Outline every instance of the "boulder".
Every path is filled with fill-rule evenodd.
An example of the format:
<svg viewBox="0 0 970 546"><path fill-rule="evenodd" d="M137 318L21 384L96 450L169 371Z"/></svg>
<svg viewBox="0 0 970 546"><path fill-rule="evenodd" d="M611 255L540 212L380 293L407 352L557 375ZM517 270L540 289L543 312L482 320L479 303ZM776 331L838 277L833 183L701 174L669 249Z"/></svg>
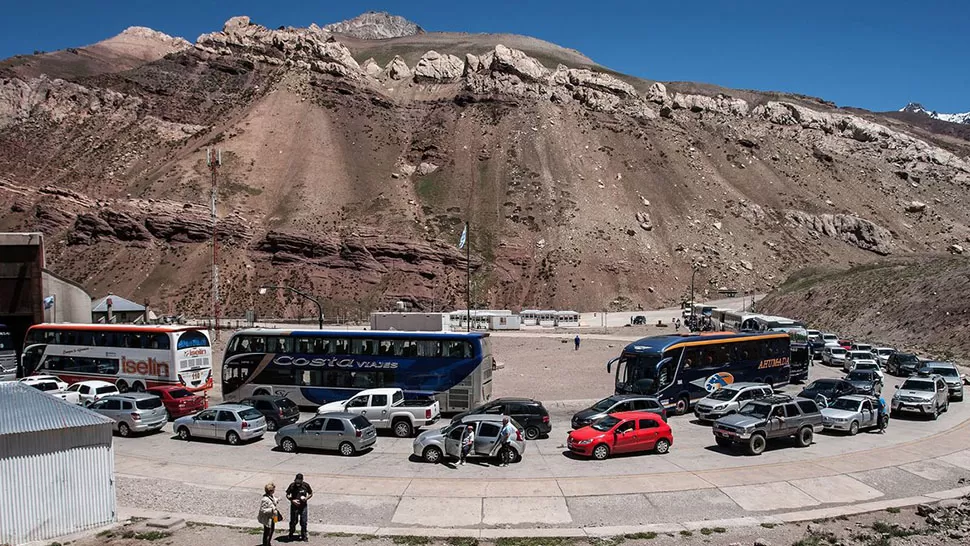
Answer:
<svg viewBox="0 0 970 546"><path fill-rule="evenodd" d="M957 254L963 254L964 252L964 248L959 244L952 244L948 249L950 253Z"/></svg>
<svg viewBox="0 0 970 546"><path fill-rule="evenodd" d="M337 63L353 71L360 71L360 67L352 55L348 48L339 42L333 41L318 43L314 51L316 58L322 61Z"/></svg>
<svg viewBox="0 0 970 546"><path fill-rule="evenodd" d="M749 110L748 103L742 99L734 98L723 95L719 95L715 97L711 97L704 95L696 95L675 93L672 103L673 108L678 109L686 109L697 113L707 111L736 116L740 117L747 115Z"/></svg>
<svg viewBox="0 0 970 546"><path fill-rule="evenodd" d="M381 74L382 70L380 66L376 62L373 58L369 58L362 63L361 62L360 68L367 74L372 77L377 77Z"/></svg>
<svg viewBox="0 0 970 546"><path fill-rule="evenodd" d="M611 75L603 73L591 71L587 69L567 69L566 75L570 84L577 86L595 90L601 93L606 93L621 97L632 97L636 96L636 91L631 85Z"/></svg>
<svg viewBox="0 0 970 546"><path fill-rule="evenodd" d="M467 75L470 73L474 73L478 72L482 69L482 65L480 57L473 54L469 53L465 55L465 65L464 74Z"/></svg>
<svg viewBox="0 0 970 546"><path fill-rule="evenodd" d="M396 55L385 67L383 73L384 76L392 80L404 80L412 78L412 71L401 57Z"/></svg>
<svg viewBox="0 0 970 546"><path fill-rule="evenodd" d="M593 110L607 112L614 112L621 99L617 95L591 88L583 87L579 87L574 92L573 97L587 107Z"/></svg>
<svg viewBox="0 0 970 546"><path fill-rule="evenodd" d="M645 100L659 104L664 104L670 101L666 88L661 82L655 82L650 86Z"/></svg>
<svg viewBox="0 0 970 546"><path fill-rule="evenodd" d="M523 51L508 48L500 44L494 48L490 70L516 75L523 80L535 82L544 80L547 76L548 70L537 60L528 56Z"/></svg>
<svg viewBox="0 0 970 546"><path fill-rule="evenodd" d="M905 208L906 212L911 213L919 213L925 211L927 206L924 202L914 200L907 204Z"/></svg>
<svg viewBox="0 0 970 546"><path fill-rule="evenodd" d="M464 69L464 62L456 56L447 54L441 54L432 50L424 54L417 64L414 70L414 80L417 82L440 83L448 83L456 81L462 76Z"/></svg>

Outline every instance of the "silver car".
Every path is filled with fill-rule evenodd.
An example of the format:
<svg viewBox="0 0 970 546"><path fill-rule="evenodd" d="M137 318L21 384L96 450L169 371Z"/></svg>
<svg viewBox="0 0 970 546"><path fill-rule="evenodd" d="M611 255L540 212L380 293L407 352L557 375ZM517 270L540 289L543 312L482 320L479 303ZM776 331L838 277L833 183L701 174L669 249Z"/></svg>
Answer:
<svg viewBox="0 0 970 546"><path fill-rule="evenodd" d="M128 437L134 432L154 432L159 430L168 422L168 414L159 397L148 393L125 393L127 394L108 395L92 403L88 408L116 421L115 428L121 437Z"/></svg>
<svg viewBox="0 0 970 546"><path fill-rule="evenodd" d="M919 373L937 374L941 376L946 383L948 388L949 396L951 400L962 401L964 398L963 378L954 364L950 362L929 361L925 363Z"/></svg>
<svg viewBox="0 0 970 546"><path fill-rule="evenodd" d="M459 422L450 424L437 430L428 430L421 433L413 442L413 454L429 463L437 463L449 458L460 458L460 442L463 430L470 424L475 427L475 438L473 450L470 454L482 457L491 457L495 456L499 441L499 434L502 427L503 415L476 414L463 417ZM515 453L513 462L520 460L525 450L526 444L523 438L523 431L521 426L512 419L512 423L518 431L517 437L512 439L511 445Z"/></svg>
<svg viewBox="0 0 970 546"><path fill-rule="evenodd" d="M891 401L891 410L894 417L905 412L917 412L923 415L930 415L933 420L937 419L939 414L948 410L949 396L947 384L941 376L936 374L914 376L906 379L902 385L898 387Z"/></svg>
<svg viewBox="0 0 970 546"><path fill-rule="evenodd" d="M732 384L722 387L696 403L694 407L694 414L700 421L713 421L730 414L737 413L743 405L750 401L766 397L774 394L771 386L761 383L742 383Z"/></svg>
<svg viewBox="0 0 970 546"><path fill-rule="evenodd" d="M266 429L266 421L262 414L253 407L239 404L222 404L210 408L193 415L182 417L173 422L173 429L180 438L187 441L193 437L209 439L222 439L234 446L241 442L262 437Z"/></svg>
<svg viewBox="0 0 970 546"><path fill-rule="evenodd" d="M860 430L878 427L878 401L873 397L861 395L850 395L837 398L828 407L821 409L823 427L827 430L845 431L850 435L856 435Z"/></svg>
<svg viewBox="0 0 970 546"><path fill-rule="evenodd" d="M844 364L848 351L841 347L830 347L832 346L823 348L822 357L823 364L830 366L841 366Z"/></svg>
<svg viewBox="0 0 970 546"><path fill-rule="evenodd" d="M276 431L275 443L285 452L291 453L303 448L339 451L342 456L352 456L358 452L370 448L376 443L377 437L376 428L363 416L345 412L329 412L317 416L305 422L285 426Z"/></svg>

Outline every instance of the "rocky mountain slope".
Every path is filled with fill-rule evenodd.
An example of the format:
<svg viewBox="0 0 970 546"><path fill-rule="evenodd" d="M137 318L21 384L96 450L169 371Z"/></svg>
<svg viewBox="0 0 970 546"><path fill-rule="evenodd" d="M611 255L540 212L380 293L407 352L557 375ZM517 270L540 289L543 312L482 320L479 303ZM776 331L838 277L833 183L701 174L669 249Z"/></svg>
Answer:
<svg viewBox="0 0 970 546"><path fill-rule="evenodd" d="M935 111L926 110L920 103L910 103L899 111L904 112L928 116L928 117L939 120L953 123L966 124L970 124L970 112L951 114L940 113Z"/></svg>
<svg viewBox="0 0 970 546"><path fill-rule="evenodd" d="M463 306L466 261L455 246L463 221L471 221L472 292L475 304L496 307L555 307L588 310L669 303L684 295L694 263L700 293L713 294L719 287L765 290L805 264L864 263L882 256L944 250L970 236L970 141L883 115L838 109L814 98L753 91L736 91L683 82L666 85L611 73L577 52L524 36L421 33L375 41L332 32L323 27L269 29L237 16L220 31L201 35L192 46L130 68L71 73L59 60L60 77L23 73L24 62L0 67L0 229L41 229L48 235L50 265L98 293L112 291L149 301L163 312L203 313L208 307L210 261L206 146L224 150L219 179L219 222L224 306L228 313L299 311L297 300L256 296L257 286L270 282L300 287L322 296L330 314L359 313L403 298L421 309ZM368 28L366 37L405 27L364 24L340 29Z"/></svg>
<svg viewBox="0 0 970 546"><path fill-rule="evenodd" d="M798 272L759 303L759 310L804 319L814 327L836 332L843 336L862 339L916 351L929 358L959 358L970 362L970 299L970 261L957 253L953 256L921 255L884 259L851 268L817 268Z"/></svg>

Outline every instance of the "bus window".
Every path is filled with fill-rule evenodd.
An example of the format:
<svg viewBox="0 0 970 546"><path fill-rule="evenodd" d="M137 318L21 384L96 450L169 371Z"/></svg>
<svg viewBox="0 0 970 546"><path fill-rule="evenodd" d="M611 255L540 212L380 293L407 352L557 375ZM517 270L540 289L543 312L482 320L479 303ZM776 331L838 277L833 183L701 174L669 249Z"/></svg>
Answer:
<svg viewBox="0 0 970 546"><path fill-rule="evenodd" d="M333 349L333 344L332 340L324 338L316 337L312 341L312 354L334 354Z"/></svg>
<svg viewBox="0 0 970 546"><path fill-rule="evenodd" d="M789 341L784 339L772 339L767 343L768 351L768 358L780 358L788 356L789 346Z"/></svg>
<svg viewBox="0 0 970 546"><path fill-rule="evenodd" d="M378 344L378 354L382 356L389 356L394 354L394 343L390 340L381 340Z"/></svg>
<svg viewBox="0 0 970 546"><path fill-rule="evenodd" d="M302 338L295 338L295 352L299 354L310 354L310 338L300 337Z"/></svg>
<svg viewBox="0 0 970 546"><path fill-rule="evenodd" d="M453 340L451 341L446 341L445 344L446 349L445 356L452 358L471 358L471 347L469 343L459 340Z"/></svg>
<svg viewBox="0 0 970 546"><path fill-rule="evenodd" d="M704 356L705 368L715 369L728 366L732 361L732 348L728 345L706 346Z"/></svg>
<svg viewBox="0 0 970 546"><path fill-rule="evenodd" d="M704 349L701 347L687 347L684 351L683 359L681 369L686 370L698 369L703 367Z"/></svg>
<svg viewBox="0 0 970 546"><path fill-rule="evenodd" d="M266 366L253 381L255 383L269 385L283 385L281 386L293 385L295 380L294 373L295 371L292 366Z"/></svg>
<svg viewBox="0 0 970 546"><path fill-rule="evenodd" d="M195 347L209 347L209 340L202 332L196 331L187 331L182 333L177 342L177 349L183 349Z"/></svg>
<svg viewBox="0 0 970 546"><path fill-rule="evenodd" d="M345 338L337 338L333 340L334 349L332 354L343 355L349 354L349 350L350 340Z"/></svg>
<svg viewBox="0 0 970 546"><path fill-rule="evenodd" d="M417 344L417 356L432 357L440 357L442 354L442 343L434 340L421 340L416 342Z"/></svg>
<svg viewBox="0 0 970 546"><path fill-rule="evenodd" d="M351 347L350 354L357 355L376 355L377 341L370 339L352 339L350 345Z"/></svg>
<svg viewBox="0 0 970 546"><path fill-rule="evenodd" d="M675 369L676 363L672 360L661 364L660 365L657 371L657 377L655 389L655 392L659 392L673 383L675 376Z"/></svg>

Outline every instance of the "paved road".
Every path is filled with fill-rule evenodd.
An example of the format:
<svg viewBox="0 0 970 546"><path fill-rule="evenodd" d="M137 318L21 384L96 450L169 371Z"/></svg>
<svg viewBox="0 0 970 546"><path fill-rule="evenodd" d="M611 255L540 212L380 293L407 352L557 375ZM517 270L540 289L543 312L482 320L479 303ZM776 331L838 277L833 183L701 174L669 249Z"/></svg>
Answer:
<svg viewBox="0 0 970 546"><path fill-rule="evenodd" d="M148 507L136 491L150 479L150 488L158 491L203 485L226 495L225 505L254 498L268 480L286 484L299 471L325 495L317 495L325 523L341 523L359 512L367 517L355 524L379 527L418 527L483 528L509 526L574 528L637 525L772 515L787 511L908 497L954 488L961 478L970 479L970 404L956 403L937 421L894 419L887 434L863 433L855 437L822 434L810 448L800 449L784 443L775 444L759 458L716 448L709 428L686 416L670 418L676 441L669 454L623 456L600 462L579 459L565 452L564 445L570 414L581 408L583 401L548 403L554 428L552 436L529 443L523 462L504 469L484 460L465 466L426 464L411 458L411 441L382 436L373 452L350 458L321 452L286 454L275 449L272 437L238 447L206 441L182 442L173 438L170 424L161 434L116 440L116 461L122 506L186 511L177 501L154 498ZM812 377L838 376L836 371L817 365ZM887 395L899 380L888 377Z"/></svg>

